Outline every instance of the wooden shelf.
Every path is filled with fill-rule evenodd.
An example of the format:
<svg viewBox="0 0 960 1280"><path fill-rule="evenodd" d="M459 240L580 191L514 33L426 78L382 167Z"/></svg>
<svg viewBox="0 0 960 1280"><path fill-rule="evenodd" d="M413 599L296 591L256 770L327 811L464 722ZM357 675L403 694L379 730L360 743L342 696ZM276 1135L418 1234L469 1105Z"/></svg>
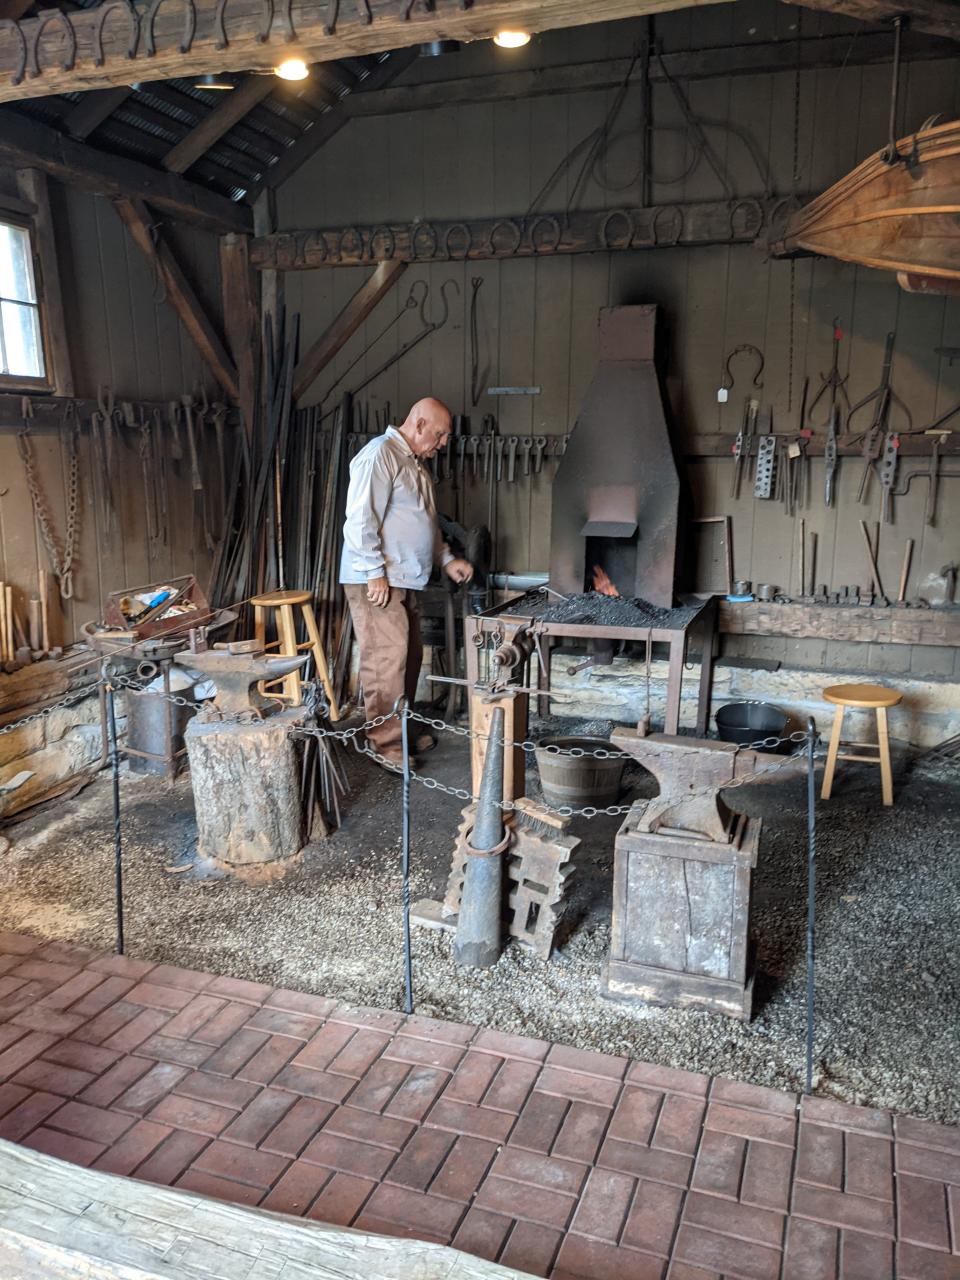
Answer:
<svg viewBox="0 0 960 1280"><path fill-rule="evenodd" d="M860 642L954 646L960 645L960 608L918 609L901 607L831 606L798 603L780 604L759 601L736 603L721 600L719 606L719 630L725 634L778 636Z"/></svg>

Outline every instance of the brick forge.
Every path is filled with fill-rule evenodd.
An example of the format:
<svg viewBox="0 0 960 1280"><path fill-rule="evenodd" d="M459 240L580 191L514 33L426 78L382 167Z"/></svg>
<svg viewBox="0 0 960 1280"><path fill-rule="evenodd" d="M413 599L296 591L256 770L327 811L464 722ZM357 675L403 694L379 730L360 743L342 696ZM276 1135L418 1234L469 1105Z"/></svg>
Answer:
<svg viewBox="0 0 960 1280"><path fill-rule="evenodd" d="M434 1240L536 1275L575 1280L960 1280L960 1131L928 1122L791 1094L432 1019L349 1006L322 997L0 933L0 1137L83 1165L245 1204L377 1232Z"/></svg>

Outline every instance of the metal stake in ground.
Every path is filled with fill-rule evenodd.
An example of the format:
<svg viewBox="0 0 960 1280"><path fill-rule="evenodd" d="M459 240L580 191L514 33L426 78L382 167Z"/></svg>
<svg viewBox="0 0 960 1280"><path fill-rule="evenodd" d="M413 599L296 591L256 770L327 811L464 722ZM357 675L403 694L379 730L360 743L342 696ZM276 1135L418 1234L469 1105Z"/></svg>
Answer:
<svg viewBox="0 0 960 1280"><path fill-rule="evenodd" d="M410 783L411 779L409 745L409 708L405 700L400 710L401 727L402 776L402 889L404 956L404 978L405 984L404 1013L413 1014L411 937L410 920Z"/></svg>
<svg viewBox="0 0 960 1280"><path fill-rule="evenodd" d="M114 866L116 909L116 954L124 955L123 879L122 872L122 849L119 768L119 751L117 733L113 684L108 677L105 687L113 793L114 843Z"/></svg>
<svg viewBox="0 0 960 1280"><path fill-rule="evenodd" d="M816 740L816 725L812 717L807 720L807 811L808 833L808 910L806 947L807 957L806 1058L806 1076L805 1093L809 1095L812 1091L814 1016L814 942L815 920L816 852L815 790L814 751Z"/></svg>
<svg viewBox="0 0 960 1280"><path fill-rule="evenodd" d="M510 831L505 834L502 812L504 765L503 751L504 727L504 709L498 706L494 710L490 722L474 826L467 840L467 860L454 947L455 963L461 967L487 968L495 964L501 954L502 876L501 855L511 841Z"/></svg>

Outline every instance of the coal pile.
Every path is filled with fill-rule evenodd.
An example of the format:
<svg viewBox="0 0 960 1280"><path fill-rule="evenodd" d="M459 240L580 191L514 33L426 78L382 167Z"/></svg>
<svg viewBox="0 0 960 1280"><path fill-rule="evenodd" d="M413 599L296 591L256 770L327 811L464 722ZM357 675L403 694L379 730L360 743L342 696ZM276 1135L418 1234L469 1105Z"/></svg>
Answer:
<svg viewBox="0 0 960 1280"><path fill-rule="evenodd" d="M660 608L640 598L615 597L592 591L561 599L544 592L530 593L514 602L504 612L504 616L520 615L546 622L602 626L633 627L645 630L649 628L682 629L690 624L698 612L698 607Z"/></svg>

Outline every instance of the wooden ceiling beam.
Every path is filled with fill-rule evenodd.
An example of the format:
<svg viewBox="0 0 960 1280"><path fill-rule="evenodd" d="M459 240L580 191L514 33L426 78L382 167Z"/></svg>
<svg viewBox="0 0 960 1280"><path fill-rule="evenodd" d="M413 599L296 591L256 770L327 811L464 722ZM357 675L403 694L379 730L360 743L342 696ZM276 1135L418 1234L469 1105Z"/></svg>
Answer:
<svg viewBox="0 0 960 1280"><path fill-rule="evenodd" d="M237 369L170 247L156 231L153 219L140 199L118 200L116 207L132 238L157 272L164 285L167 299L219 384L232 400L237 401L240 393Z"/></svg>
<svg viewBox="0 0 960 1280"><path fill-rule="evenodd" d="M74 139L82 141L95 131L133 92L129 85L86 93L71 109L66 116L63 123L66 130Z"/></svg>
<svg viewBox="0 0 960 1280"><path fill-rule="evenodd" d="M34 167L68 184L114 198L143 200L176 219L219 232L250 231L253 222L249 209L173 174L164 172L137 160L108 154L64 136L53 129L12 111L0 112L0 162L17 167Z"/></svg>
<svg viewBox="0 0 960 1280"><path fill-rule="evenodd" d="M350 117L375 116L460 105L606 89L620 86L630 70L631 58L619 58L437 81L386 88L375 94L357 94L344 99L343 108ZM649 81L654 84L670 79L686 81L797 70L807 71L891 62L892 34L865 31L852 41L849 35L804 38L799 42L783 40L745 45L669 53L649 59ZM955 42L909 32L904 36L902 57L906 60L950 59L958 55ZM635 67L634 73L639 83L641 70Z"/></svg>
<svg viewBox="0 0 960 1280"><path fill-rule="evenodd" d="M322 5L275 6L268 40L262 41L263 0L234 0L222 10L224 48L217 20L218 0L193 0L189 10L195 17L185 37L183 5L154 5L142 16L133 58L129 57L132 24L111 0L99 6L70 12L56 23L29 18L0 26L0 100L13 100L124 85L140 79L160 79L230 71L272 68L283 50L293 45L308 62L324 62L343 57L382 53L436 39L487 40L506 24L538 31L616 20L691 5L698 0L504 0L473 0L468 7L459 0L438 0L430 5L403 0L369 0L356 4ZM70 25L69 42L62 23Z"/></svg>
<svg viewBox="0 0 960 1280"><path fill-rule="evenodd" d="M960 41L960 7L955 0L788 0L807 8L829 12L839 16L870 23L886 23L898 16L907 18L911 30Z"/></svg>
<svg viewBox="0 0 960 1280"><path fill-rule="evenodd" d="M268 96L274 89L273 77L267 76L250 76L231 91L175 146L163 158L163 167L173 173L183 174L201 156L246 116L249 111Z"/></svg>

